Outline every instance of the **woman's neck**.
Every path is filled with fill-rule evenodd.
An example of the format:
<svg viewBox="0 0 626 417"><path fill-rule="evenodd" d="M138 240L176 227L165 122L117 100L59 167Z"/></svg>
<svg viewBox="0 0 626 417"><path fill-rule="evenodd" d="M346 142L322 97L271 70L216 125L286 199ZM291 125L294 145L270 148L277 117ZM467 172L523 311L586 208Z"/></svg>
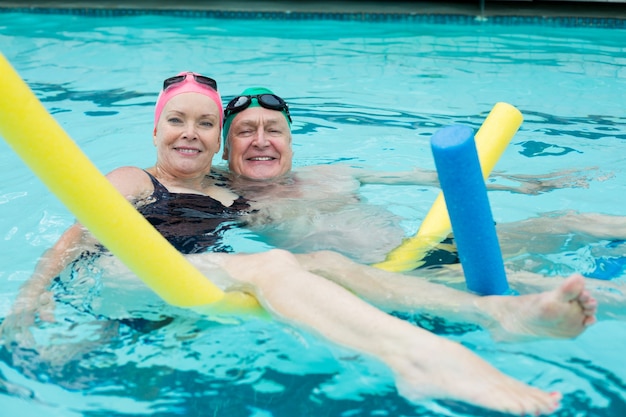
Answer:
<svg viewBox="0 0 626 417"><path fill-rule="evenodd" d="M183 193L190 193L207 194L207 191L214 185L214 181L210 176L210 171L188 176L172 173L163 169L157 165L147 170L149 172L171 192Z"/></svg>

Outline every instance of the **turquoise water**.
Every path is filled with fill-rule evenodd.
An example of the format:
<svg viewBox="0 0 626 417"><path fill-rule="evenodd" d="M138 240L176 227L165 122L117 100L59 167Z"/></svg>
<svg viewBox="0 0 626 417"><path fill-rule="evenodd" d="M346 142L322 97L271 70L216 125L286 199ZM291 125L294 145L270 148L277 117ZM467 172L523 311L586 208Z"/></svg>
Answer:
<svg viewBox="0 0 626 417"><path fill-rule="evenodd" d="M545 212L568 209L622 215L623 205L626 122L623 95L626 85L626 30L490 25L477 26L363 22L226 20L155 16L95 17L0 13L0 49L54 116L103 173L121 165L150 166L155 159L151 138L153 104L162 79L181 70L192 70L216 77L225 100L251 85L266 85L290 102L293 116L297 166L346 162L372 169L394 171L434 167L427 140L438 128L459 122L478 128L493 105L501 100L520 108L526 119L495 169L501 172L533 175L558 170L598 167L589 185L530 196L498 192L489 195L497 223L523 219ZM76 300L75 293L101 303L111 302L89 291L100 272L93 271L58 306L58 323L38 328L35 335L52 347L44 352L3 352L0 364L0 408L5 415L112 416L385 416L486 415L482 410L433 402L411 405L396 394L390 374L376 362L328 344L307 333L276 323L253 319L226 323L163 305L151 297L134 317L175 316L174 322L155 329L141 328L141 322L119 323L95 316L93 307ZM574 341L546 341L522 344L496 344L482 330L437 326L435 330L458 340L507 373L541 388L565 393L561 416L620 416L626 414L625 322L605 319ZM0 318L6 315L20 284L29 277L40 254L53 243L74 219L2 141L0 145ZM402 216L407 235L414 233L439 191L425 187L365 186L361 196ZM546 269L589 269L591 247L573 252L565 250L546 257ZM245 249L256 244L241 234L235 247Z"/></svg>

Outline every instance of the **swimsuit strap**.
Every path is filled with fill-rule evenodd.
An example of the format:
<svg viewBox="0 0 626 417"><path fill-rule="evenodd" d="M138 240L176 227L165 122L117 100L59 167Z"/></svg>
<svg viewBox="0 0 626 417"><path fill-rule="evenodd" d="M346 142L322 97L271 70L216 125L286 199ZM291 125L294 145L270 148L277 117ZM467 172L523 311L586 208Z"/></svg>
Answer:
<svg viewBox="0 0 626 417"><path fill-rule="evenodd" d="M163 196L171 194L167 188L156 179L153 175L148 172L144 170L144 171L149 177L150 178L154 188L153 196L158 199L159 198L163 197Z"/></svg>
<svg viewBox="0 0 626 417"><path fill-rule="evenodd" d="M180 194L172 193L150 173L144 170L151 180L154 188L152 195L152 197L158 200L176 198L183 195L194 196L191 198L199 198L208 199L215 202L225 209L233 211L238 211L247 213L250 209L249 200L240 195L230 207L224 207L222 203L216 200L212 197L198 194ZM226 177L220 174L216 174L218 180L227 181ZM228 187L227 182L216 183L217 186L224 187Z"/></svg>

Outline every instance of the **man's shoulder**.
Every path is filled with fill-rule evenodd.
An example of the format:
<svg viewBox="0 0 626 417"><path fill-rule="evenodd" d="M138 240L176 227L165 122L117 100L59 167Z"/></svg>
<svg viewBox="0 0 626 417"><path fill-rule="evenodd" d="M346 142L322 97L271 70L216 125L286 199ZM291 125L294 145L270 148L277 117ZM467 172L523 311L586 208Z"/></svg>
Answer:
<svg viewBox="0 0 626 417"><path fill-rule="evenodd" d="M323 164L303 166L296 169L295 172L299 175L317 175L330 176L339 178L343 177L348 178L353 178L358 170L358 169L346 164L341 164L338 163L334 164Z"/></svg>
<svg viewBox="0 0 626 417"><path fill-rule="evenodd" d="M342 193L351 193L358 189L360 185L355 175L354 169L347 165L333 164L327 164L325 165L314 165L303 167L294 170L294 174L297 181L302 187L312 186L319 187L319 191L325 192Z"/></svg>

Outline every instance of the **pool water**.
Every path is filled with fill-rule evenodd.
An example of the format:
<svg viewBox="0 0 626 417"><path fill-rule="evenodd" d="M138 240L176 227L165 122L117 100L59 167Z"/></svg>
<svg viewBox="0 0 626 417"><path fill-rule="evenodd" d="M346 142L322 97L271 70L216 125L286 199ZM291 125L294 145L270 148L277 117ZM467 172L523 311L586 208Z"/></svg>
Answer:
<svg viewBox="0 0 626 417"><path fill-rule="evenodd" d="M193 70L216 78L225 101L252 85L268 86L291 104L297 166L345 162L372 170L403 171L415 167L434 168L428 140L438 128L459 123L478 128L495 102L506 101L524 113L525 121L495 168L509 174L541 175L547 172L595 167L586 186L565 188L537 195L490 192L490 200L496 223L514 221L564 209L622 215L626 152L626 120L623 95L626 90L626 30L618 29L482 24L434 24L410 21L376 23L324 20L245 20L143 15L118 17L17 13L1 13L0 18L0 50L32 88L44 105L103 173L122 165L151 166L155 157L151 139L153 105L163 78L183 70ZM63 278L73 284L72 293L61 296L56 312L57 323L38 326L33 335L46 348L39 351L0 351L0 407L3 415L40 416L343 416L485 416L489 413L469 406L429 401L412 405L397 394L389 371L373 360L325 342L308 333L280 323L256 318L223 320L164 305L149 292L134 288L143 300L140 308L123 307L93 290L108 272L93 268ZM543 389L565 393L559 416L626 416L626 322L606 318L575 340L497 344L482 329L458 327L420 317L408 317L460 342L508 374ZM21 283L29 277L38 258L74 220L4 142L0 142L0 237L0 318L7 314ZM428 187L370 185L361 188L362 199L399 215L408 236L414 234L439 191ZM549 275L571 270L591 271L605 241L581 249L545 254L539 269ZM231 236L236 250L258 250L266 247L244 232ZM618 268L612 280L623 283L625 273ZM133 319L113 320L125 314Z"/></svg>

